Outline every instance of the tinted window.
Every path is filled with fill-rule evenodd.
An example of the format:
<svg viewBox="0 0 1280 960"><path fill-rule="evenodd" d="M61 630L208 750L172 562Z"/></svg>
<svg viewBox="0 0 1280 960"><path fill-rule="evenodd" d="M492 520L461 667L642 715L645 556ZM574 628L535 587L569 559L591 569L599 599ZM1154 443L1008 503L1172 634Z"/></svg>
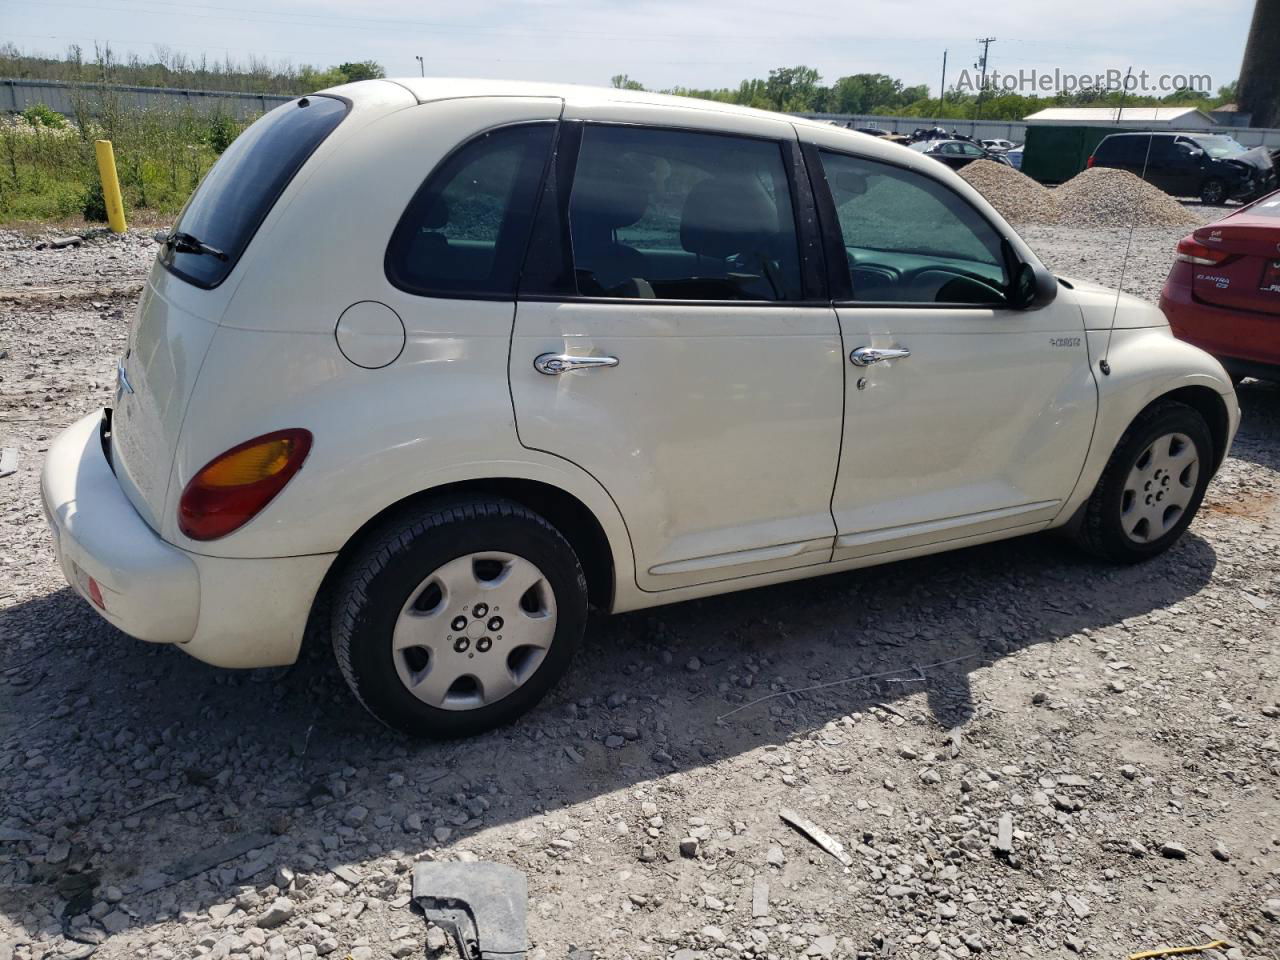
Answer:
<svg viewBox="0 0 1280 960"><path fill-rule="evenodd" d="M174 231L186 233L226 254L226 260L207 254L184 253L169 245L162 249L161 260L175 274L201 287L214 287L228 275L277 199L304 162L346 115L346 102L328 96L311 96L279 106L255 122L230 145L204 179L180 215Z"/></svg>
<svg viewBox="0 0 1280 960"><path fill-rule="evenodd" d="M789 300L802 298L799 247L781 145L777 142L698 133L631 127L585 126L568 209L577 291L585 296L695 300Z"/></svg>
<svg viewBox="0 0 1280 960"><path fill-rule="evenodd" d="M890 164L823 151L821 155L848 257L854 301L975 304L1004 302L1007 281L1000 236L966 200L931 178Z"/></svg>
<svg viewBox="0 0 1280 960"><path fill-rule="evenodd" d="M528 238L537 193L554 134L554 123L540 123L500 128L477 137L444 161L417 192L396 228L386 253L386 273L393 284L412 293L440 296L472 296L513 298Z"/></svg>

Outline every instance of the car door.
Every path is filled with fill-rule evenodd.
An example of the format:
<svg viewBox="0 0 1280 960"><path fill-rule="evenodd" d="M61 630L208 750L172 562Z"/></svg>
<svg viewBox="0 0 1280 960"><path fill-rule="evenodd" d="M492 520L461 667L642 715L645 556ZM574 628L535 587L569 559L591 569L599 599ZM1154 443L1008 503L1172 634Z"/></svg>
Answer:
<svg viewBox="0 0 1280 960"><path fill-rule="evenodd" d="M1140 136L1133 136L1135 173L1163 191L1172 195L1179 195L1180 189L1177 155L1172 137L1155 135L1150 137Z"/></svg>
<svg viewBox="0 0 1280 960"><path fill-rule="evenodd" d="M942 144L938 149L938 156L945 164L953 169L958 169L962 167L967 163L962 154L959 143L954 141Z"/></svg>
<svg viewBox="0 0 1280 960"><path fill-rule="evenodd" d="M986 158L988 155L986 151L974 144L961 142L958 146L962 159L962 166L972 162L978 159Z"/></svg>
<svg viewBox="0 0 1280 960"><path fill-rule="evenodd" d="M1167 191L1175 196L1199 196L1206 173L1206 159L1208 155L1200 145L1189 137L1177 137L1172 144L1172 166L1174 174L1172 188Z"/></svg>
<svg viewBox="0 0 1280 960"><path fill-rule="evenodd" d="M829 504L838 459L843 401L843 356L836 314L823 294L812 203L791 124L629 103L566 110L554 172L544 196L518 301L509 373L520 442L572 461L591 473L615 500L631 534L639 588L656 591L828 562L835 537Z"/></svg>
<svg viewBox="0 0 1280 960"><path fill-rule="evenodd" d="M843 254L850 264L847 286L836 291L840 278L831 278L848 360L843 451L832 505L837 527L836 561L933 543L1038 528L1056 516L1075 485L1089 446L1096 410L1096 389L1088 361L1080 311L1066 296L1027 310L1007 306L1008 262L1000 233L958 190L916 168L825 149L810 152L822 169L819 209L834 221L832 263Z"/></svg>

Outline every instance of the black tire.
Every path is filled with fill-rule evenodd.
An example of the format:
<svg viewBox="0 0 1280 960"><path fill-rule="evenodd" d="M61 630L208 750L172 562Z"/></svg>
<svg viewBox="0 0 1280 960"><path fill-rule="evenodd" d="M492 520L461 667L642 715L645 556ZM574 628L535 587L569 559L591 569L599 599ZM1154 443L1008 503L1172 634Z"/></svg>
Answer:
<svg viewBox="0 0 1280 960"><path fill-rule="evenodd" d="M1214 467L1214 445L1208 425L1197 410L1180 402L1165 400L1154 403L1140 414L1121 437L1085 508L1083 520L1076 536L1079 545L1093 555L1116 563L1137 563L1165 551L1179 539L1199 509ZM1162 537L1146 542L1137 542L1126 533L1122 524L1125 484L1138 459L1157 439L1172 433L1180 433L1190 438L1196 449L1199 467L1191 498L1175 524Z"/></svg>
<svg viewBox="0 0 1280 960"><path fill-rule="evenodd" d="M387 726L420 738L447 738L471 736L509 723L533 707L566 672L582 639L587 617L587 585L577 557L567 540L541 516L510 500L482 497L419 508L395 519L373 534L353 558L338 581L333 610L332 643L339 668L355 696L372 715ZM404 605L422 581L451 560L485 550L512 554L537 565L553 591L557 617L552 641L537 669L515 690L497 702L462 710L438 708L414 696L399 679L391 644L392 631Z"/></svg>
<svg viewBox="0 0 1280 960"><path fill-rule="evenodd" d="M1210 205L1223 205L1227 199L1227 190L1225 182L1219 178L1213 177L1202 182L1200 193L1200 199L1203 204Z"/></svg>

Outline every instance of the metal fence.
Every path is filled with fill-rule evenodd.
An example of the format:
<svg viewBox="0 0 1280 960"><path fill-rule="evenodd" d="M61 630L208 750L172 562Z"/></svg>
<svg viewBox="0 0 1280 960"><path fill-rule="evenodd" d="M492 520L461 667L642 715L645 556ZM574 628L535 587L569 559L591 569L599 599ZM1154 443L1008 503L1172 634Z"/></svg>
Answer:
<svg viewBox="0 0 1280 960"><path fill-rule="evenodd" d="M19 112L39 103L67 116L75 116L77 100L91 116L96 112L105 98L109 96L123 109L171 109L188 107L202 113L218 110L240 119L252 118L294 98L286 95L246 93L109 84L85 84L46 80L0 78L0 111Z"/></svg>
<svg viewBox="0 0 1280 960"><path fill-rule="evenodd" d="M0 111L19 112L41 102L60 114L74 117L76 100L80 100L91 115L105 95L111 95L122 108L171 108L188 106L199 112L222 111L241 119L252 118L294 97L285 95L105 84L85 84L46 80L0 78ZM832 120L907 134L918 128L938 126L978 139L1007 139L1019 143L1025 140L1026 123L1017 121L967 120L943 118L808 113L800 115L819 120ZM1220 130L1202 131L1226 133L1248 147L1263 145L1273 150L1280 147L1280 128L1224 127ZM1148 129L1145 125L1122 123L1118 127Z"/></svg>
<svg viewBox="0 0 1280 960"><path fill-rule="evenodd" d="M966 120L942 118L806 113L801 116L819 120L834 120L844 124L850 122L855 126L873 127L895 133L910 134L914 129L938 126L977 139L1007 139L1017 143L1025 142L1028 123L1015 121ZM1221 133L1232 137L1247 147L1265 146L1272 150L1280 148L1280 128L1223 127L1192 131L1199 133ZM1117 129L1152 129L1150 124L1121 122Z"/></svg>

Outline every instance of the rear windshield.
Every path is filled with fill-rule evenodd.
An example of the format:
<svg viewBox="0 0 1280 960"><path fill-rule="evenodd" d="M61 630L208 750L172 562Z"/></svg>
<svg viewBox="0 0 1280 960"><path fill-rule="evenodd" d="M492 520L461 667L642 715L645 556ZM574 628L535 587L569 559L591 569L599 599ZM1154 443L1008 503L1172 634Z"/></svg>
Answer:
<svg viewBox="0 0 1280 960"><path fill-rule="evenodd" d="M226 254L225 260L208 253L179 252L174 244L166 245L160 260L174 274L202 288L214 288L226 278L277 199L304 162L346 115L348 103L330 96L308 96L273 109L244 131L218 159L182 212L174 229Z"/></svg>

